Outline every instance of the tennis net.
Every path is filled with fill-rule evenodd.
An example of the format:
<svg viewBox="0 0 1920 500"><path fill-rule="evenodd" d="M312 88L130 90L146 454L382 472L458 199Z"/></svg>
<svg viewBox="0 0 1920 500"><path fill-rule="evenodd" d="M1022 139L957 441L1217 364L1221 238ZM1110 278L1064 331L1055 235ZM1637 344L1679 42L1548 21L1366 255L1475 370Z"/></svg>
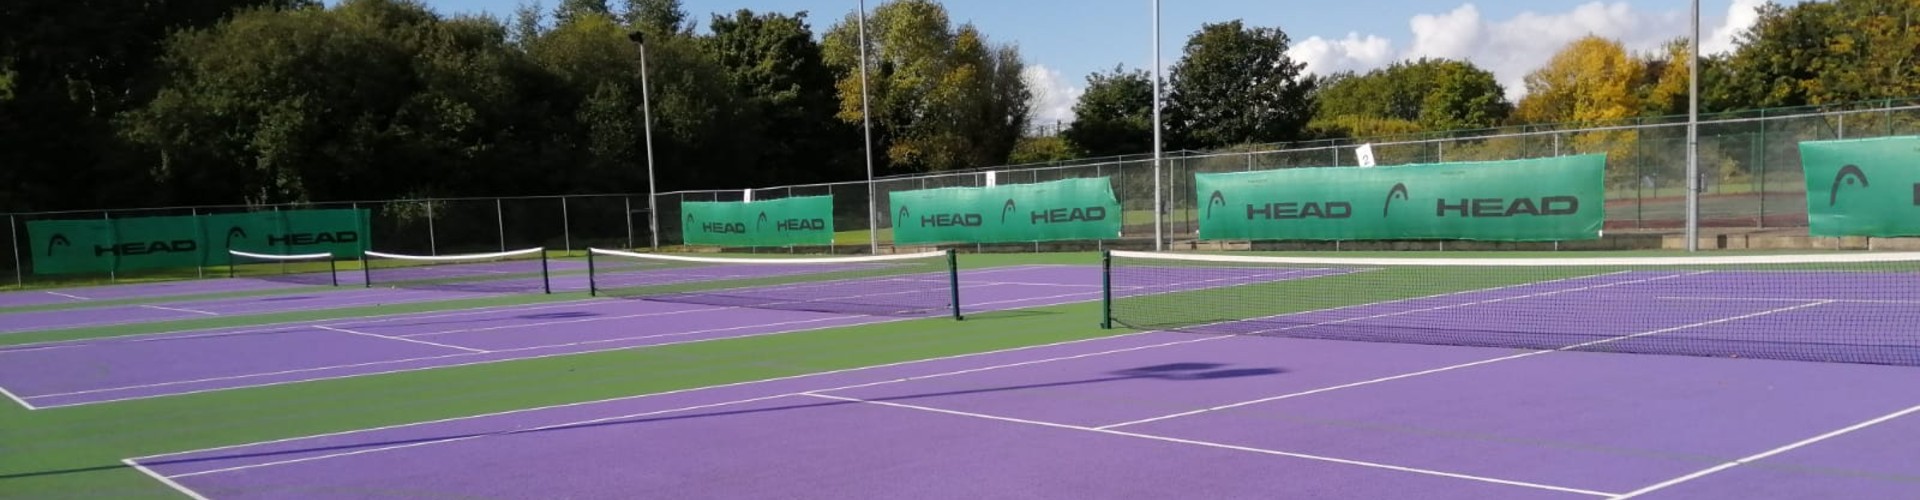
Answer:
<svg viewBox="0 0 1920 500"><path fill-rule="evenodd" d="M551 293L548 259L544 248L531 248L515 251L494 253L427 256L393 254L371 251L364 252L363 267L367 286L497 293Z"/></svg>
<svg viewBox="0 0 1920 500"><path fill-rule="evenodd" d="M248 278L269 281L322 286L339 286L339 279L335 256L329 253L286 255L261 254L228 249L228 278Z"/></svg>
<svg viewBox="0 0 1920 500"><path fill-rule="evenodd" d="M1920 253L1844 253L1790 256L1641 257L1618 258L1353 258L1175 254L1113 251L1105 256L1105 326L1215 334L1541 350L1630 353L1920 366L1920 279Z"/></svg>
<svg viewBox="0 0 1920 500"><path fill-rule="evenodd" d="M594 295L719 306L885 316L931 316L945 314L960 318L956 262L951 251L879 256L811 258L729 258L650 254L590 248L588 261L590 290Z"/></svg>

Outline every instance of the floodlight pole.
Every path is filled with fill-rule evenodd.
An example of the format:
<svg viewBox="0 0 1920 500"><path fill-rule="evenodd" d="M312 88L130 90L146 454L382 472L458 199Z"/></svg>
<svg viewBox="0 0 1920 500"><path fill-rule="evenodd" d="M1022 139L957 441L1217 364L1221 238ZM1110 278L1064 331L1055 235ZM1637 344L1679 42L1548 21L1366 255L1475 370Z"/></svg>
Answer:
<svg viewBox="0 0 1920 500"><path fill-rule="evenodd" d="M1687 164L1688 188L1686 200L1686 224L1685 228L1686 248L1688 252L1696 252L1699 248L1699 198L1702 187L1698 162L1698 129L1700 34L1700 0L1692 0L1692 14L1689 69L1689 111L1687 141Z"/></svg>
<svg viewBox="0 0 1920 500"><path fill-rule="evenodd" d="M865 4L864 0L860 0L858 13L859 57L863 130L863 156L865 161L867 178L870 254L878 255L877 233L878 229L877 192L874 182L874 164L872 152L872 140L868 88L868 59L867 50Z"/></svg>
<svg viewBox="0 0 1920 500"><path fill-rule="evenodd" d="M643 121L643 131L646 155L648 196L647 205L649 212L648 218L651 238L650 248L655 251L659 251L659 228L656 201L656 189L654 167L654 154L651 130L650 97L650 87L648 83L645 40L643 32L635 30L629 34L629 38L637 47L639 56L642 97Z"/></svg>
<svg viewBox="0 0 1920 500"><path fill-rule="evenodd" d="M1161 173L1163 159L1162 140L1162 121L1161 54L1160 41L1161 35L1160 0L1152 0L1153 32L1153 145L1153 191L1154 249L1158 251L1164 250Z"/></svg>

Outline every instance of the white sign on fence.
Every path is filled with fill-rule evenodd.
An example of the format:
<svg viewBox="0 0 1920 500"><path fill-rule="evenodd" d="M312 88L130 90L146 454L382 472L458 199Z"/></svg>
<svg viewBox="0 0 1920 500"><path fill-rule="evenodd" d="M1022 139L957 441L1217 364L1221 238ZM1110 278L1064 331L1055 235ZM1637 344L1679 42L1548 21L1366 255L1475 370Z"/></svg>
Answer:
<svg viewBox="0 0 1920 500"><path fill-rule="evenodd" d="M992 187L997 185L997 172L993 171L986 171L985 174L985 186Z"/></svg>
<svg viewBox="0 0 1920 500"><path fill-rule="evenodd" d="M1372 146L1369 142L1356 148L1356 159L1360 167L1375 167L1376 163Z"/></svg>

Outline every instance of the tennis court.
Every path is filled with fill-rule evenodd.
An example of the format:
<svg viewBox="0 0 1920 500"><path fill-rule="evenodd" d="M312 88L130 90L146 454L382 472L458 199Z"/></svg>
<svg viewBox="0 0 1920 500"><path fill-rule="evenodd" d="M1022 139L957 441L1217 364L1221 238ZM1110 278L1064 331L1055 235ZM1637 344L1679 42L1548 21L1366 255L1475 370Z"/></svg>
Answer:
<svg viewBox="0 0 1920 500"><path fill-rule="evenodd" d="M1114 300L1109 318L1167 329L653 394L140 457L127 462L182 492L216 498L338 496L945 498L1001 497L1016 491L1035 498L1595 498L1900 498L1920 490L1920 450L1908 445L1920 429L1920 386L1912 383L1920 340L1913 332L1920 280L1909 266L1798 262L1676 267L1644 261L1519 270L1484 262L1398 274L1392 265L1151 260L1109 262L1112 293L1141 292ZM1352 285L1390 283L1442 291L1328 308L1310 304ZM1098 274L1034 267L1013 271L1026 282L1061 273L1057 284L1082 283ZM1244 310L1286 311L1256 318Z"/></svg>
<svg viewBox="0 0 1920 500"><path fill-rule="evenodd" d="M1920 387L1910 383L1920 360L1920 273L1904 253L1832 258L1404 259L1281 258L1113 252L1102 265L1020 264L957 270L943 253L862 260L806 259L746 266L728 259L620 260L632 254L603 252L599 262L540 263L549 276L528 277L529 262L396 270L427 277L388 288L292 288L198 304L264 307L351 307L288 297L417 297L422 301L545 289L593 290L601 298L262 324L0 347L0 388L25 408L50 412L287 385L615 351L818 332L946 316L954 297L990 329L1043 324L993 312L1103 300L1108 322L1138 330L1038 346L920 359L566 404L403 421L394 425L167 449L124 462L180 493L213 499L340 496L619 497L642 491L662 497L993 497L1017 490L1039 497L1803 498L1809 496L1896 498L1920 485L1920 453L1902 445L1920 430ZM83 318L144 304L0 314L8 322L57 312Z"/></svg>
<svg viewBox="0 0 1920 500"><path fill-rule="evenodd" d="M670 268L630 265L598 275L601 287L640 282L649 287L669 287L631 300L606 299L257 325L0 347L0 388L25 407L39 409L584 353L815 330L941 315L950 303L946 273L925 274L904 260L877 263L741 265ZM959 272L957 292L967 314L1099 300L1099 269L1090 266L1011 266ZM1196 274L1180 282L1128 288L1119 295L1174 291L1226 283L1309 277L1313 272L1278 271L1227 276ZM445 291L438 282L429 290L383 289L328 293L327 297L385 296L454 298L469 293ZM786 278L800 281L711 291L671 287L702 282ZM99 310L70 310L4 315L9 326L19 318L40 321L42 316L100 318ZM276 304L289 309L326 306L323 302L291 300L301 295L274 295L240 302ZM578 288L586 289L587 275L570 276ZM461 285L497 286L493 281L466 280ZM434 276L470 275L442 268ZM137 312L171 310L126 306ZM27 321L21 321L23 331L37 329Z"/></svg>

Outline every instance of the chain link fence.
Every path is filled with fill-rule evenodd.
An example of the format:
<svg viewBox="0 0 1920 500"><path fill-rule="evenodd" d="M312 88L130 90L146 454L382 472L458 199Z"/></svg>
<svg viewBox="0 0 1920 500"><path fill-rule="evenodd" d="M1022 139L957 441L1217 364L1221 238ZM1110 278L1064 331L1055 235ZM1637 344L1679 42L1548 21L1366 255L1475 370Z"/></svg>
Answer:
<svg viewBox="0 0 1920 500"><path fill-rule="evenodd" d="M1160 176L1162 238L1171 241L1193 239L1198 231L1193 174L1294 168L1357 166L1353 147L1371 143L1378 165L1538 158L1572 154L1608 154L1606 228L1609 234L1625 231L1671 231L1685 226L1687 124L1684 117L1635 119L1609 127L1532 126L1383 138L1240 147L1216 152L1173 151L1164 155ZM372 248L391 253L438 255L545 247L551 250L578 252L587 247L646 248L681 246L682 201L744 201L747 189L663 192L653 198L658 212L658 235L650 231L647 194L425 199L248 206L213 206L6 214L11 251L2 270L18 285L36 282L27 223L38 220L104 219L302 209L363 209L369 211ZM1806 195L1797 144L1804 141L1920 134L1920 101L1890 100L1836 107L1759 110L1703 117L1699 125L1700 227L1803 231L1807 224ZM997 184L1022 184L1074 178L1109 178L1123 208L1123 238L1151 240L1155 233L1155 169L1149 156L1130 156L888 177L873 180L751 189L753 199L766 200L802 196L833 196L836 238L828 248L747 249L751 251L867 252L871 241L890 245L892 221L887 212L891 193L932 188L985 186L990 171ZM148 272L166 277L199 277L206 269ZM106 276L116 280L142 276Z"/></svg>

